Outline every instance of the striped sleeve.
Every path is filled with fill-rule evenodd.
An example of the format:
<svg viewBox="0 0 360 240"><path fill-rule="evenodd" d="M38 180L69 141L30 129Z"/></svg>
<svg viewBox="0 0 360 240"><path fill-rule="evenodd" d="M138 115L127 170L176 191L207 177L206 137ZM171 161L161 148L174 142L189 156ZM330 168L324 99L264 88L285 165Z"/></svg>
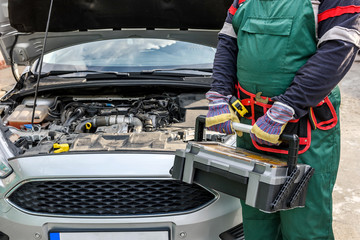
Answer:
<svg viewBox="0 0 360 240"><path fill-rule="evenodd" d="M220 93L224 95L234 95L234 86L237 81L236 72L236 62L238 49L237 44L237 38L234 30L232 24L232 19L237 10L239 6L243 0L234 0L233 4L229 7L223 28L219 31L218 40L217 51L215 56L213 68L213 81L211 90Z"/></svg>
<svg viewBox="0 0 360 240"><path fill-rule="evenodd" d="M331 40L340 40L348 42L353 44L358 47L360 47L360 0L349 0L345 1L335 0L323 0L319 8L318 20L319 36L319 40L318 45Z"/></svg>
<svg viewBox="0 0 360 240"><path fill-rule="evenodd" d="M317 51L297 73L291 85L284 94L276 97L274 99L287 104L295 109L295 118L303 117L308 112L308 108L315 106L330 93L333 88L337 85L349 70L359 50L360 44L360 0L348 0L344 1L338 0L323 0L320 4L318 18L318 36L319 38Z"/></svg>
<svg viewBox="0 0 360 240"><path fill-rule="evenodd" d="M238 8L245 0L234 0L233 4L229 7L223 28L221 29L220 34L222 34L235 38L237 37L233 28L232 23L232 19L236 12Z"/></svg>

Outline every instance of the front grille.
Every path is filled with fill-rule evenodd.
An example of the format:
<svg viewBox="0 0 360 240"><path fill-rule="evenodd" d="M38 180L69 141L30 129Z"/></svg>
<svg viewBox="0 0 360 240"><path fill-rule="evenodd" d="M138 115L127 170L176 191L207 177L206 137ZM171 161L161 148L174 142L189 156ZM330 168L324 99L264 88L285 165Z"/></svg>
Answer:
<svg viewBox="0 0 360 240"><path fill-rule="evenodd" d="M211 202L216 196L198 185L193 185L171 180L63 180L60 181L39 181L27 182L22 185L12 192L8 199L13 204L19 208L30 212L40 214L63 215L99 216L151 215L156 214L173 214L195 210Z"/></svg>

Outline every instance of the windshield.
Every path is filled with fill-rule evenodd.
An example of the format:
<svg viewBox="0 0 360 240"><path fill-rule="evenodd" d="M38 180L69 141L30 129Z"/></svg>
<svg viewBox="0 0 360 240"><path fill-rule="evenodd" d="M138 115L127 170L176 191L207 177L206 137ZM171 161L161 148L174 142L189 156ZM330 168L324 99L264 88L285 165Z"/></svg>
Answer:
<svg viewBox="0 0 360 240"><path fill-rule="evenodd" d="M208 46L186 42L171 40L137 38L124 39L106 40L81 44L65 48L44 55L44 60L42 72L64 70L85 71L83 70L98 71L135 72L144 70L163 69L186 68L212 68L213 61L216 49ZM33 65L36 66L37 62Z"/></svg>

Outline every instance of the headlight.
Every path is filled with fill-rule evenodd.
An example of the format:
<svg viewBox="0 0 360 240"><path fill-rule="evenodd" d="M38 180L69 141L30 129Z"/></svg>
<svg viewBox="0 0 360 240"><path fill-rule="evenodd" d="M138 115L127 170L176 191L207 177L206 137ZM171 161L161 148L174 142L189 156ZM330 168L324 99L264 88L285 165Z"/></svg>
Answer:
<svg viewBox="0 0 360 240"><path fill-rule="evenodd" d="M4 178L8 176L12 171L12 169L8 163L7 159L13 157L14 157L14 155L11 150L6 140L2 131L0 129L0 178Z"/></svg>

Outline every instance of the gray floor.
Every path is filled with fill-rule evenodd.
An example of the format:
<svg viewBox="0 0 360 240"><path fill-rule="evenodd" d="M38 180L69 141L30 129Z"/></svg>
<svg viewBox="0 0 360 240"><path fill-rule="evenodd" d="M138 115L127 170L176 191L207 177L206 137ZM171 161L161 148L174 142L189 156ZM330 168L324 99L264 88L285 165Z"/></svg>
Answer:
<svg viewBox="0 0 360 240"><path fill-rule="evenodd" d="M342 134L341 142L342 146L341 151L341 160L340 167L333 195L333 205L334 219L333 223L336 239L347 240L360 240L360 228L358 225L360 221L360 163L359 159L360 153L360 80L360 59L354 63L352 68L340 84L342 96L341 115L340 113Z"/></svg>
<svg viewBox="0 0 360 240"><path fill-rule="evenodd" d="M333 225L336 239L341 240L360 240L360 228L358 225L360 222L360 162L358 154L360 155L360 94L360 58L354 64L350 71L340 84L342 93L341 120L342 136L341 141L342 145L341 162L337 180L333 196L334 200L333 205L334 218ZM14 82L9 68L0 71L0 89L8 89ZM0 96L4 93L0 91Z"/></svg>

